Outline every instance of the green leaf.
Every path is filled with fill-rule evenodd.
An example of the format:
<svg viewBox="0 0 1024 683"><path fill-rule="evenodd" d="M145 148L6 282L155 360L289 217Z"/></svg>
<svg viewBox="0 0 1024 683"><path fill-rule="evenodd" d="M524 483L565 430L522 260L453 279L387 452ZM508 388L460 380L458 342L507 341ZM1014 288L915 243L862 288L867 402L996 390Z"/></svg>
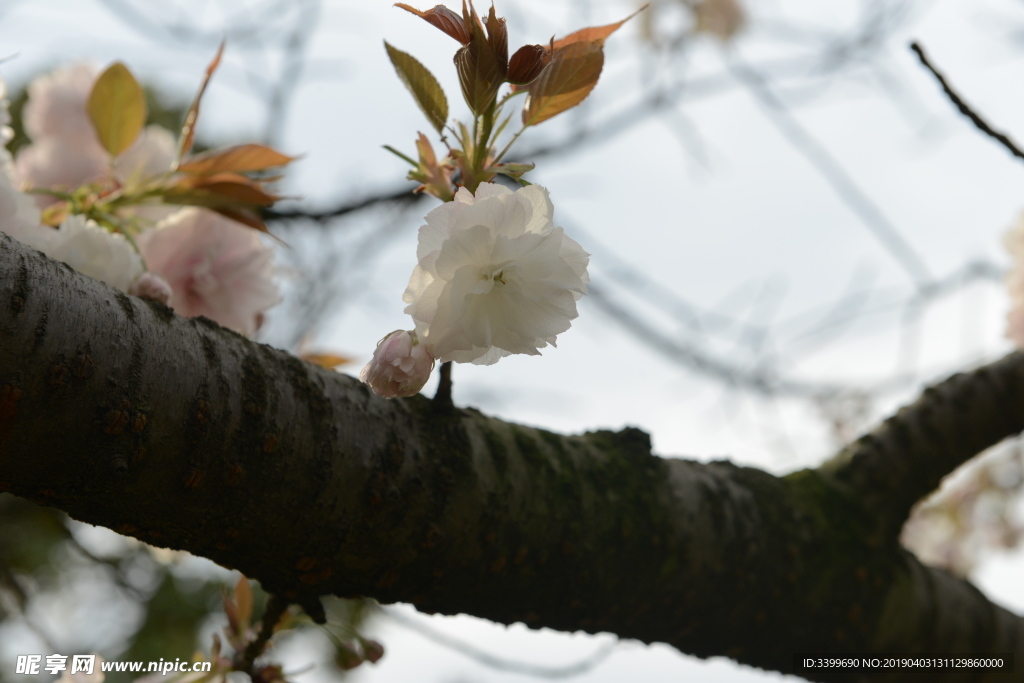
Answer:
<svg viewBox="0 0 1024 683"><path fill-rule="evenodd" d="M400 78L412 94L417 104L437 131L442 132L448 117L448 103L444 92L436 79L429 70L411 55L395 48L386 42L384 43L390 59Z"/></svg>
<svg viewBox="0 0 1024 683"><path fill-rule="evenodd" d="M122 62L116 62L105 70L97 79L87 100L87 111L101 144L111 156L116 156L128 148L134 142L145 123L146 115L145 93L127 67Z"/></svg>
<svg viewBox="0 0 1024 683"><path fill-rule="evenodd" d="M601 40L586 42L575 42L556 50L550 62L528 88L529 95L522 113L523 126L536 125L581 103L596 86L603 67L604 58Z"/></svg>

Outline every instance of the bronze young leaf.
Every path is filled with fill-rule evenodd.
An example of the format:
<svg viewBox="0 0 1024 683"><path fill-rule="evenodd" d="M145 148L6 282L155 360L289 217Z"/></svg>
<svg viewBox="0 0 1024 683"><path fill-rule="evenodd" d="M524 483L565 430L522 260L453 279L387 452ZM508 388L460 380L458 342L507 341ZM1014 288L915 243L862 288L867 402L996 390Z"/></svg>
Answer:
<svg viewBox="0 0 1024 683"><path fill-rule="evenodd" d="M526 85L533 81L550 61L551 54L545 46L536 45L525 45L515 52L510 59L506 80L515 85Z"/></svg>
<svg viewBox="0 0 1024 683"><path fill-rule="evenodd" d="M575 42L555 51L549 64L529 87L527 100L522 113L523 126L536 125L579 104L586 98L596 85L603 67L604 57L600 41Z"/></svg>
<svg viewBox="0 0 1024 683"><path fill-rule="evenodd" d="M457 13L442 5L438 5L431 9L424 11L418 10L404 3L396 3L396 6L420 17L441 30L464 45L469 43L470 38L468 30L463 20Z"/></svg>
<svg viewBox="0 0 1024 683"><path fill-rule="evenodd" d="M214 58L207 67L203 80L186 114L180 134L178 156L178 163L188 154L192 147L195 133L195 125L198 117L200 102L209 82L220 63L226 43L222 41Z"/></svg>
<svg viewBox="0 0 1024 683"><path fill-rule="evenodd" d="M264 145L254 143L234 146L193 156L178 165L178 171L196 175L209 175L225 171L242 172L253 172L286 165L296 159Z"/></svg>
<svg viewBox="0 0 1024 683"><path fill-rule="evenodd" d="M649 6L645 4L625 19L618 22L602 26L584 28L570 34L554 42L553 47L555 51L570 44L580 42L591 42L595 41L601 44L624 24Z"/></svg>

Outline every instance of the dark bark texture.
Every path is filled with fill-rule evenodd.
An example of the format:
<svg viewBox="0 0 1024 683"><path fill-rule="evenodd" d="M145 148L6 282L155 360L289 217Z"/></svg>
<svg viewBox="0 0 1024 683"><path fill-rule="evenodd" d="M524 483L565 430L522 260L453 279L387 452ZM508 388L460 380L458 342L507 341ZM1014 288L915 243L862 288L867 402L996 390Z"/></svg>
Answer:
<svg viewBox="0 0 1024 683"><path fill-rule="evenodd" d="M0 235L0 489L160 546L184 549L246 573L270 591L315 611L317 595L364 596L411 603L424 612L459 613L568 631L609 632L647 642L662 641L700 657L720 655L766 669L793 673L795 652L1014 653L1024 668L1024 631L1020 618L993 604L968 583L921 564L897 545L897 532L913 503L934 488L941 477L985 447L1024 428L1024 358L1015 354L987 368L948 380L821 468L780 477L721 461L707 464L653 456L647 435L637 429L566 436L504 422L471 409L438 408L422 397L385 402L350 377L326 371L198 319L177 318L168 308L126 296ZM821 681L915 680L905 673L872 676L841 670L802 675ZM929 673L924 681L1010 681L1004 674L957 670Z"/></svg>

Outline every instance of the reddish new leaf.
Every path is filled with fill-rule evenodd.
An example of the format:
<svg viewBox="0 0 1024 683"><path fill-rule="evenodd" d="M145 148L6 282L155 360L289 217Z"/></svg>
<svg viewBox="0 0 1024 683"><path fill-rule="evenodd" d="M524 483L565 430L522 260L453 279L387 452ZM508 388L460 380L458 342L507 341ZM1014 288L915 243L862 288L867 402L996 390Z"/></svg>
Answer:
<svg viewBox="0 0 1024 683"><path fill-rule="evenodd" d="M281 240L269 232L269 229L260 216L256 212L249 209L220 207L210 209L227 218L249 227L270 235L276 240L281 242Z"/></svg>
<svg viewBox="0 0 1024 683"><path fill-rule="evenodd" d="M506 79L510 83L517 85L525 85L533 81L541 72L550 60L550 54L547 48L541 45L525 45L515 52L510 59Z"/></svg>
<svg viewBox="0 0 1024 683"><path fill-rule="evenodd" d="M179 164L192 148L195 134L195 126L198 116L201 99L209 82L220 63L226 43L222 41L214 58L207 67L204 78L186 114L180 135L178 157Z"/></svg>
<svg viewBox="0 0 1024 683"><path fill-rule="evenodd" d="M448 35L464 45L468 44L470 40L469 33L462 19L457 13L442 5L438 5L428 11L420 11L404 3L396 3L396 6L422 18Z"/></svg>
<svg viewBox="0 0 1024 683"><path fill-rule="evenodd" d="M483 50L476 44L470 44L459 49L454 58L458 76L465 100L474 114L480 115L494 103L498 91L505 79L485 42Z"/></svg>
<svg viewBox="0 0 1024 683"><path fill-rule="evenodd" d="M506 24L506 19L496 17L495 9L492 3L486 24L488 45L503 76L507 73L508 63L508 36Z"/></svg>
<svg viewBox="0 0 1024 683"><path fill-rule="evenodd" d="M285 165L295 160L295 158L281 153L269 147L258 144L245 144L207 152L189 158L178 165L178 171L198 175L208 175L225 171L244 172L260 171Z"/></svg>
<svg viewBox="0 0 1024 683"><path fill-rule="evenodd" d="M484 26L472 5L463 3L463 20L470 33L469 43L457 51L454 60L465 100L475 115L481 115L493 106L498 90L504 81L507 70L507 35L504 41L504 55L495 51L495 47L501 48L502 40L496 36L494 42L485 34ZM495 18L493 23L488 17L498 34L503 30L504 24Z"/></svg>
<svg viewBox="0 0 1024 683"><path fill-rule="evenodd" d="M596 41L600 44L629 20L648 7L647 3L635 12L619 22L602 26L584 28L554 42L553 46L555 51L570 44L581 42L592 42Z"/></svg>
<svg viewBox="0 0 1024 683"><path fill-rule="evenodd" d="M199 206L211 208L251 208L269 206L281 198L264 190L259 183L239 174L227 172L222 172L207 176L184 176L164 192L164 201L168 203Z"/></svg>
<svg viewBox="0 0 1024 683"><path fill-rule="evenodd" d="M603 67L604 56L601 42L575 42L555 51L550 63L529 87L529 94L522 113L523 126L536 125L579 104L586 98L596 85Z"/></svg>

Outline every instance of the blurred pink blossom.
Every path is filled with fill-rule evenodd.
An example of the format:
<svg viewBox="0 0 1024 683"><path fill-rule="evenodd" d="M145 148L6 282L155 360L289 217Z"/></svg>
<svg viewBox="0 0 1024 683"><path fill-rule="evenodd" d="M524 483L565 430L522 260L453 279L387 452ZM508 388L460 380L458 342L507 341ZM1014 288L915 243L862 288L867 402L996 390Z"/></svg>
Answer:
<svg viewBox="0 0 1024 683"><path fill-rule="evenodd" d="M96 65L88 63L75 63L37 78L28 86L28 99L23 112L23 124L26 132L32 139L51 138L61 138L67 140L88 140L100 145L86 111L86 103L99 71Z"/></svg>
<svg viewBox="0 0 1024 683"><path fill-rule="evenodd" d="M178 314L191 317L204 316L245 335L252 335L258 329L262 311L281 300L273 278L274 270L269 249L256 231L205 209L187 208L175 213L152 229L141 234L137 241L142 255L150 271L162 277L173 288L170 304Z"/></svg>
<svg viewBox="0 0 1024 683"><path fill-rule="evenodd" d="M24 186L36 188L72 189L113 176L121 185L135 183L168 171L175 158L176 148L174 136L160 126L147 126L132 145L112 161L100 143L87 112L87 100L99 72L94 65L77 63L38 78L28 87L29 99L24 108L24 127L33 141L18 154L14 166L15 179ZM42 209L57 200L40 194L35 201ZM148 217L158 219L167 216L165 211Z"/></svg>
<svg viewBox="0 0 1024 683"><path fill-rule="evenodd" d="M15 178L22 185L29 188L45 188L65 190L72 190L82 185L100 180L109 170L109 157L98 144L88 144L80 142L68 142L61 138L43 138L23 148L15 158L14 167ZM38 206L43 208L59 200L54 197L36 194L35 199Z"/></svg>

